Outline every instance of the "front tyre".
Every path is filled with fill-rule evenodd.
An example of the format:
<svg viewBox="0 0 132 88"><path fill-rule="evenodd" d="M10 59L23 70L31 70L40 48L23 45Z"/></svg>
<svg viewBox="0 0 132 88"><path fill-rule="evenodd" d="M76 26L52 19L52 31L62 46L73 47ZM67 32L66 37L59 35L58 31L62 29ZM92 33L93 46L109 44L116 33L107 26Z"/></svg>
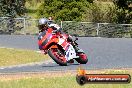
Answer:
<svg viewBox="0 0 132 88"><path fill-rule="evenodd" d="M85 53L81 52L77 52L79 53L77 54L79 57L80 58L75 58L76 61L81 64L86 64L88 61L88 59Z"/></svg>
<svg viewBox="0 0 132 88"><path fill-rule="evenodd" d="M58 48L50 48L48 51L48 55L58 64L61 66L67 66L67 62L65 56L62 51Z"/></svg>

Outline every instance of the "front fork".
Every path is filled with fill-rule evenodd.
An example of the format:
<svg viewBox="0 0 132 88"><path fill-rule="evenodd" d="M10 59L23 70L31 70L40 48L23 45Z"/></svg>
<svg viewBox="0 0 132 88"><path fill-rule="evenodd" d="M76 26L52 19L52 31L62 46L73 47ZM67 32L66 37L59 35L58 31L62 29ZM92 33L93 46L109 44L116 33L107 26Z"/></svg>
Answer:
<svg viewBox="0 0 132 88"><path fill-rule="evenodd" d="M74 41L70 44L72 44L74 48L76 53L83 52L85 52L83 50L79 48L77 43L75 42L77 41Z"/></svg>

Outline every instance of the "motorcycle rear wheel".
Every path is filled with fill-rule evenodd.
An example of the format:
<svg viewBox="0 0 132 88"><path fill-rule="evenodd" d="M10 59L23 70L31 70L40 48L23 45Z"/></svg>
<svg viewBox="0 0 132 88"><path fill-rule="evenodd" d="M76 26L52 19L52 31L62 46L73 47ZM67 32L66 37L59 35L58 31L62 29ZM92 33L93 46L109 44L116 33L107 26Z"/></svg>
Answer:
<svg viewBox="0 0 132 88"><path fill-rule="evenodd" d="M62 49L56 48L52 48L48 50L48 54L55 62L61 66L67 66L67 62L65 56L61 50Z"/></svg>

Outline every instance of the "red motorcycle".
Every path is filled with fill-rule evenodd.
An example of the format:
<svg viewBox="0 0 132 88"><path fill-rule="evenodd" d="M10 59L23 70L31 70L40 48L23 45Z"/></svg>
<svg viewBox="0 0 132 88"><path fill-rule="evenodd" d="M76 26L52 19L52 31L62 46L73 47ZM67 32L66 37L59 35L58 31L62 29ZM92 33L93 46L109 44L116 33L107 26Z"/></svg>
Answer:
<svg viewBox="0 0 132 88"><path fill-rule="evenodd" d="M76 44L76 40L78 40L77 38L73 41L72 39L72 42L69 38L70 35L64 34L65 33L56 32L58 33L53 33L53 29L52 28L48 28L48 29L39 34L38 41L39 49L44 51L47 55L47 52L49 56L58 64L62 66L64 66L68 65L69 61L73 59L75 59L78 63L82 64L86 64L88 61L87 57L83 50L79 48L77 42Z"/></svg>

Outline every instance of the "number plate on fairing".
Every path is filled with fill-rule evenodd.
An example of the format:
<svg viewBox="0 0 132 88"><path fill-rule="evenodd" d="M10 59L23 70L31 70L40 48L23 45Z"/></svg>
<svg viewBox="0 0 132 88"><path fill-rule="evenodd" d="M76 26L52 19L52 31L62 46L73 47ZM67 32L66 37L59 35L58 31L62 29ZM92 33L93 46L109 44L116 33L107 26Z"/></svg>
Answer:
<svg viewBox="0 0 132 88"><path fill-rule="evenodd" d="M67 58L67 62L69 60L77 57L76 54L75 50L71 44L70 44L67 50L66 49L66 54L65 57Z"/></svg>

